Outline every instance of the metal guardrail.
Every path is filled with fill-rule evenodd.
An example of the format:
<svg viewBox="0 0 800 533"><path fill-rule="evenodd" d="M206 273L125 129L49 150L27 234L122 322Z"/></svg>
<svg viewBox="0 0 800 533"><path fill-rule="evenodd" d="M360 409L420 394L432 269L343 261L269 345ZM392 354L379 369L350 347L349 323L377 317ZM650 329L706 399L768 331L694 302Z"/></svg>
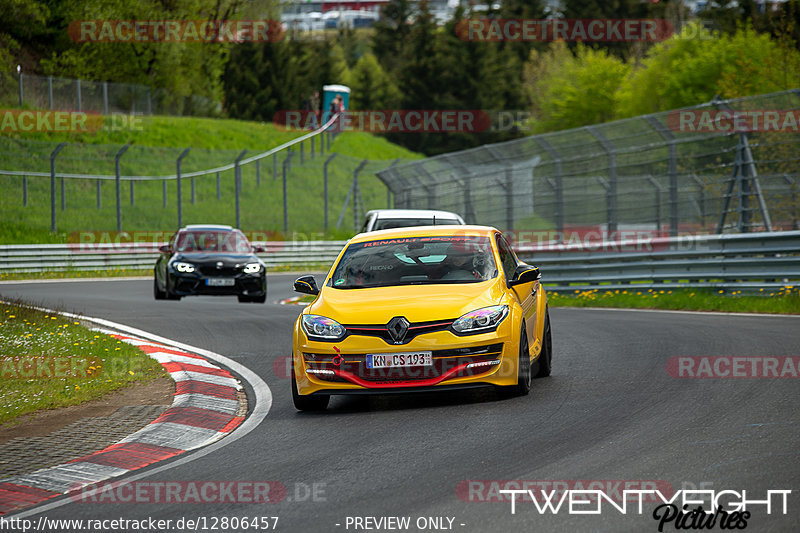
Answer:
<svg viewBox="0 0 800 533"><path fill-rule="evenodd" d="M688 236L673 238L657 238L644 241L630 240L572 245L556 242L531 244L519 243L515 247L520 258L541 268L545 285L551 290L616 289L637 287L650 288L707 287L722 288L768 288L800 283L800 231L751 234ZM77 244L0 245L0 272L86 271L110 269L150 269L155 263L158 243L100 244L81 245ZM266 247L266 252L259 254L268 266L315 264L331 264L347 241L272 241L254 243Z"/></svg>
<svg viewBox="0 0 800 533"><path fill-rule="evenodd" d="M552 242L516 247L520 258L541 268L544 283L552 290L627 289L634 287L652 288L709 287L724 289L737 288L766 288L800 284L800 231L692 236L649 239L643 242L634 240L568 245Z"/></svg>
<svg viewBox="0 0 800 533"><path fill-rule="evenodd" d="M0 273L32 273L50 271L92 271L114 269L149 269L153 267L158 256L157 246L164 243L128 243L119 245L110 243L85 245L76 244L0 245ZM331 264L347 241L270 241L272 242L253 242L266 248L266 252L258 254L268 267L315 263Z"/></svg>

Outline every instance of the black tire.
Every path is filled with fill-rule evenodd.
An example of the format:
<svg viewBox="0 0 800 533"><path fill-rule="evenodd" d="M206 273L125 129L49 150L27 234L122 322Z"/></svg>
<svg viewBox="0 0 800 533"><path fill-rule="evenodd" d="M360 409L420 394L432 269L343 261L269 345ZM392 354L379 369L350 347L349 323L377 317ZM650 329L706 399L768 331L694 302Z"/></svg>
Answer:
<svg viewBox="0 0 800 533"><path fill-rule="evenodd" d="M156 276L155 278L154 276L154 284L153 288L154 296L155 300L165 300L167 296L165 292L159 289Z"/></svg>
<svg viewBox="0 0 800 533"><path fill-rule="evenodd" d="M541 353L537 360L538 362L538 370L534 377L537 378L549 377L551 375L552 357L552 348L551 329L549 315L549 310L546 310L544 327L542 348Z"/></svg>
<svg viewBox="0 0 800 533"><path fill-rule="evenodd" d="M263 295L259 296L253 297L251 301L254 303L259 303L264 304L267 298L266 291Z"/></svg>
<svg viewBox="0 0 800 533"><path fill-rule="evenodd" d="M330 395L317 395L309 396L299 395L297 388L296 380L293 367L292 365L291 373L292 397L295 408L300 411L322 411L326 409L330 399Z"/></svg>
<svg viewBox="0 0 800 533"><path fill-rule="evenodd" d="M524 396L529 394L532 384L532 372L530 360L529 347L525 328L523 323L520 335L518 367L518 377L517 384L502 387L501 392L504 397Z"/></svg>
<svg viewBox="0 0 800 533"><path fill-rule="evenodd" d="M166 297L168 300L172 300L179 301L181 298L181 296L173 293L170 290L169 283L169 279L168 277L165 286Z"/></svg>

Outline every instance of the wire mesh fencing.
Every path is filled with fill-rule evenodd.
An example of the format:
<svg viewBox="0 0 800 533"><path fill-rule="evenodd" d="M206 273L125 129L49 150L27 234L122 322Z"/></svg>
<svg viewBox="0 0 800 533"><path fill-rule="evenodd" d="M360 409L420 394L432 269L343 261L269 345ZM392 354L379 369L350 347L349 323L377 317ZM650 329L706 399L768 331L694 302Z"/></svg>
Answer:
<svg viewBox="0 0 800 533"><path fill-rule="evenodd" d="M52 76L41 76L23 73L17 76L15 89L11 89L9 80L5 80L9 90L3 92L2 104L36 109L63 110L104 114L163 115L215 116L221 114L221 106L210 99L194 95L187 97L177 97L170 92L162 89L154 89L146 85L107 82L100 82Z"/></svg>
<svg viewBox="0 0 800 533"><path fill-rule="evenodd" d="M415 161L378 172L379 177L393 193L396 207L450 210L461 214L468 222L491 225L507 230L545 230L563 234L584 227L611 233L632 229L644 229L654 234L719 233L800 228L800 112L800 91L796 90L745 98L714 101L694 107L529 137Z"/></svg>
<svg viewBox="0 0 800 533"><path fill-rule="evenodd" d="M214 150L51 142L0 137L0 201L7 223L70 233L84 231L144 231L173 229L189 223L222 223L261 233L262 240L295 236L298 231L319 240L325 232L348 232L361 226L366 210L388 205L387 189L375 174L403 160L365 160L330 151L331 139L338 132L317 130L269 151L258 153L241 150Z"/></svg>

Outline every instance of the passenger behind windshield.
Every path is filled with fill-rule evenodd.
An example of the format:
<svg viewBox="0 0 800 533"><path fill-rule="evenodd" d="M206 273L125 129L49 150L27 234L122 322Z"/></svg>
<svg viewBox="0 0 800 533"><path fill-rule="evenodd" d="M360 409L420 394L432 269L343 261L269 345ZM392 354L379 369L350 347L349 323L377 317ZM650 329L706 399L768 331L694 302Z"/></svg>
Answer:
<svg viewBox="0 0 800 533"><path fill-rule="evenodd" d="M416 284L461 283L481 282L495 277L497 272L489 239L484 237L444 236L440 237L417 237L402 239L389 239L350 244L334 270L332 284L334 288L346 289Z"/></svg>

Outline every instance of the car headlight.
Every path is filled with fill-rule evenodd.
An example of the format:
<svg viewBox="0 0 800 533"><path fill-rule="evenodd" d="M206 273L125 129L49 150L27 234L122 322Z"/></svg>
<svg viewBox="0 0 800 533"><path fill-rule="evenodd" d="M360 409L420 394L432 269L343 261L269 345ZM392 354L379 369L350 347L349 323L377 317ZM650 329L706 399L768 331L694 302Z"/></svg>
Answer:
<svg viewBox="0 0 800 533"><path fill-rule="evenodd" d="M249 274L253 273L257 273L261 271L261 264L259 263L250 263L244 266L243 272Z"/></svg>
<svg viewBox="0 0 800 533"><path fill-rule="evenodd" d="M303 327L307 335L311 338L316 338L328 340L337 340L344 336L346 331L344 327L334 320L326 317L315 315L303 315L302 320Z"/></svg>
<svg viewBox="0 0 800 533"><path fill-rule="evenodd" d="M496 305L475 310L465 314L453 322L452 327L456 332L469 334L478 333L496 328L499 323L503 320L508 313L508 305Z"/></svg>
<svg viewBox="0 0 800 533"><path fill-rule="evenodd" d="M176 262L172 265L178 272L187 273L191 273L195 271L195 267L193 264L184 262Z"/></svg>

